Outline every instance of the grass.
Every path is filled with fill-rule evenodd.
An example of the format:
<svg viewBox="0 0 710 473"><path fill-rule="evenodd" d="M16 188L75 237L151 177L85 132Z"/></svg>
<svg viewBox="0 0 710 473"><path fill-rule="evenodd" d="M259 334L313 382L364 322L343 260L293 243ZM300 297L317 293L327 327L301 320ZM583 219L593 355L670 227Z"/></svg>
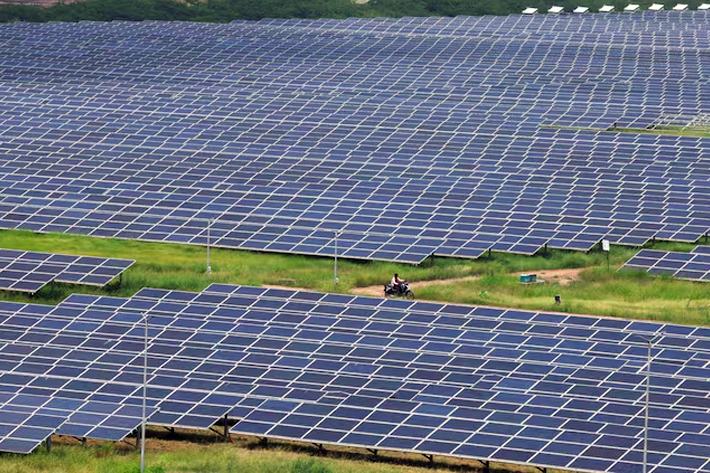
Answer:
<svg viewBox="0 0 710 473"><path fill-rule="evenodd" d="M428 286L416 289L417 298L444 301L658 320L689 324L710 325L710 297L705 284L651 277L633 272L616 272L615 269L637 252L636 248L612 247L609 256L611 271L606 272L607 254L597 250L588 253L555 251L533 256L499 254L474 260L433 258L418 266L381 262L338 261L339 282L337 289L333 284L333 259L325 258L214 249L211 253L212 276L206 277L206 248L182 245L104 239L58 234L38 234L22 231L0 231L0 247L135 259L137 263L125 273L123 286L113 283L105 289L76 285L52 284L32 296L8 292L1 295L9 300L54 304L76 292L129 296L144 287L155 287L199 291L213 282L256 285L288 285L322 291L347 292L356 287L381 285L396 271L410 281L449 279L479 275L480 280ZM585 267L578 280L567 286L552 284L523 286L512 273ZM653 247L666 250L687 251L695 245L672 243L658 243ZM562 294L562 305L554 305L554 294Z"/></svg>
<svg viewBox="0 0 710 473"><path fill-rule="evenodd" d="M472 471L478 467L474 461L439 457L432 467L420 456L383 451L381 457L374 457L362 449L347 448L327 449L321 454L313 447L285 442L272 442L268 448L260 448L254 439L236 437L234 445L221 442L215 443L203 443L199 441L162 440L148 437L146 452L146 472L151 473L410 473ZM125 444L91 443L86 447L77 446L73 440L64 440L65 444L53 445L51 453L42 448L29 455L0 454L0 473L139 473L139 452ZM517 467L510 465L492 465L493 472L534 472L533 468Z"/></svg>
<svg viewBox="0 0 710 473"><path fill-rule="evenodd" d="M653 277L641 272L607 273L606 266L583 270L578 280L564 286L556 283L535 285L520 285L516 277L503 274L488 275L480 279L450 286L429 286L417 290L417 297L435 300L455 300L465 303L575 313L653 320L673 323L697 325L710 325L710 292L705 284ZM553 302L556 294L561 296L562 303L558 306Z"/></svg>
<svg viewBox="0 0 710 473"><path fill-rule="evenodd" d="M541 125L541 128L564 129L571 130L618 133L646 134L663 135L700 137L710 137L710 130L706 127L689 127L689 128L678 126L658 126L651 128L614 127L607 128L576 126L552 125Z"/></svg>

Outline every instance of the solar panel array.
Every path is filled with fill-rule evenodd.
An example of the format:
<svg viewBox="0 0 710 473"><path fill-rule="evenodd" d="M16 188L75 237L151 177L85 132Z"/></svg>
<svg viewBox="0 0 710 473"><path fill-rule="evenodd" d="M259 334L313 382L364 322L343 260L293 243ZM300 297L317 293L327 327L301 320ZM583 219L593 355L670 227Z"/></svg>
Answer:
<svg viewBox="0 0 710 473"><path fill-rule="evenodd" d="M104 286L135 263L134 260L58 254L0 248L0 290L16 291L34 293L52 281L76 284L100 286Z"/></svg>
<svg viewBox="0 0 710 473"><path fill-rule="evenodd" d="M653 348L650 406L649 457L652 472L710 471L709 393L710 329L705 328L572 315L214 284L201 294L146 288L130 299L74 294L56 307L0 302L0 391L19 397L24 389L59 400L67 397L118 406L136 407L140 398L142 378L143 316L149 316L149 402L152 424L206 429L226 416L237 420L232 432L302 441L452 456L585 471L641 471L646 357L645 337L661 335Z"/></svg>
<svg viewBox="0 0 710 473"><path fill-rule="evenodd" d="M621 268L637 269L641 269L651 274L662 275L668 275L675 278L696 281L706 282L710 281L710 252L707 251L708 247L704 246L698 246L691 253L683 252L663 251L646 249L642 250L624 264Z"/></svg>
<svg viewBox="0 0 710 473"><path fill-rule="evenodd" d="M342 257L419 262L431 254L474 259L488 250L529 254L545 247L587 251L603 239L622 245L642 245L650 240L695 241L710 229L708 193L710 141L701 137L607 132L610 127L639 127L697 117L707 113L710 33L708 12L647 12L639 15L539 16L321 20L270 20L222 25L149 22L3 24L0 33L0 227L205 245L209 220L212 243L223 247L329 256L335 252L335 231L342 231L337 244Z"/></svg>

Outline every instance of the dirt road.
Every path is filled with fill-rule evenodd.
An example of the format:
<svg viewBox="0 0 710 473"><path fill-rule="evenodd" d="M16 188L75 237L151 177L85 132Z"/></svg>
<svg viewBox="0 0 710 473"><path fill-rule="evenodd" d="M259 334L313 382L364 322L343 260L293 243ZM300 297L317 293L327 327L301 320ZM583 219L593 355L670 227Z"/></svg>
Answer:
<svg viewBox="0 0 710 473"><path fill-rule="evenodd" d="M537 275L538 280L543 280L550 283L557 283L562 286L567 285L578 279L579 273L586 268L574 268L576 269L543 270L514 273L512 275L517 276L533 273ZM417 289L433 285L450 284L479 280L481 276L467 276L469 277L411 282L410 286L415 293ZM375 296L383 296L383 285L353 288L351 292L358 295Z"/></svg>

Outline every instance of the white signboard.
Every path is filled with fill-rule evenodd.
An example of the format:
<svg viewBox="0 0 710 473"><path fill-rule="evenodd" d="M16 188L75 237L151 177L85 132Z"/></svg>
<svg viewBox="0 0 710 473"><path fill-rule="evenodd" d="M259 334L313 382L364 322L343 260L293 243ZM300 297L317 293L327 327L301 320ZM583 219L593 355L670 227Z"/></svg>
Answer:
<svg viewBox="0 0 710 473"><path fill-rule="evenodd" d="M610 244L609 240L602 240L602 247L603 251L610 251Z"/></svg>

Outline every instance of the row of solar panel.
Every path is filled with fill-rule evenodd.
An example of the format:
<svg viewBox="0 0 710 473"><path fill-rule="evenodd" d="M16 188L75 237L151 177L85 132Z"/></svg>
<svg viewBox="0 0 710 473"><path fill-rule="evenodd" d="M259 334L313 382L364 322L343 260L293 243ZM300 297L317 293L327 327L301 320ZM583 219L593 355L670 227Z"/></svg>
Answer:
<svg viewBox="0 0 710 473"><path fill-rule="evenodd" d="M287 140L281 143L285 146L301 145L304 149L320 145L322 137L328 135L322 145L329 154L347 137L340 135L346 130L357 130L357 139L342 150L349 152L358 145L362 152L389 153L407 136L395 136L391 146L379 148L376 140L385 138L375 133L377 123L410 130L408 134L420 136L425 132L407 121L414 116L420 122L419 112L433 118L438 124L448 109L423 106L417 110L417 104L446 104L446 97L456 97L456 90L449 90L447 95L436 95L437 90L431 87L433 79L452 80L450 84L459 87L473 82L460 82L459 78L468 77L485 87L502 88L507 101L489 101L486 95L461 96L461 100L481 103L481 109L491 106L484 114L496 127L505 125L506 121L498 119L504 109L509 114L513 132L533 117L549 114L558 120L572 119L577 120L586 115L598 119L602 108L621 117L626 114L658 117L661 109L658 105L637 107L632 101L613 105L615 94L596 101L601 105L587 104L583 107L586 111L580 114L578 106L556 108L547 102L526 98L513 90L522 83L516 74L529 69L529 60L544 61L546 74L558 71L564 83L575 75L566 70L568 63L559 59L565 57L575 62L584 46L567 44L561 55L550 55L549 51L555 48L555 43L546 41L529 42L533 47L525 46L514 30L505 40L494 42L480 42L480 48L472 52L474 58L489 58L479 63L461 57L462 69L459 75L447 72L409 74L417 69L400 67L406 64L423 64L435 68L444 67L441 57L451 58L451 48L456 40L439 41L426 55L419 54L422 47L430 47L428 43L413 38L391 37L392 43L376 43L364 48L360 47L363 41L369 41L364 34L336 33L332 23L313 23L312 29L262 25L240 24L204 29L187 44L199 53L203 66L201 75L188 74L198 85L187 93L182 89L178 94L158 96L166 86L177 83L188 76L181 73L179 60L172 70L154 67L168 60L163 48L184 33L174 32L178 36L164 35L158 43L148 44L137 54L123 57L123 69L115 67L115 57L110 61L112 78L117 74L127 81L146 80L146 76L138 71L146 71L155 79L153 91L144 86L140 89L117 87L109 93L89 94L84 98L76 98L77 92L61 92L57 89L40 85L28 88L24 83L17 89L8 89L7 98L15 102L8 102L5 115L16 121L17 131L22 131L22 141L32 140L36 146L69 136L69 141L77 140L78 148L95 147L107 149L124 142L142 152L147 148L160 149L162 141L158 138L145 141L147 137L156 135L158 125L173 125L186 129L197 126L196 120L183 121L192 114L206 123L221 126L225 132L240 133L238 141L259 143L254 149L278 142L279 136ZM631 202L598 209L590 206L584 214L574 203L562 210L554 206L550 207L550 213L560 215L573 214L620 220L636 221L646 218L658 219L660 215L668 219L667 228L630 230L627 225L619 225L602 235L622 244L641 244L654 237L693 241L708 231L704 216L692 222L687 216L678 218L676 207L664 201L664 208L641 205L643 212L637 213ZM210 81L217 66L207 44L216 37L215 32L225 33L224 27L236 37L236 32L252 31L254 40L249 44L235 43L233 52L247 48L250 53L226 72L220 62L221 75L229 82L229 75L248 69L256 85L229 83L226 87L239 87L240 92L254 94L248 100L238 96L233 102L239 110L239 117L252 116L259 120L242 129L231 118L236 112L230 107L224 107L216 94L209 96L195 91L208 92L216 91ZM519 225L503 225L500 233L508 238L491 248L530 253L546 243L551 247L587 250L601 239L596 231L581 227L554 230L543 235L525 233L522 240ZM139 223L131 227L110 223L118 228L101 228L95 223L83 225L73 218L53 220L45 216L33 215L31 220L16 213L27 215L27 210L12 206L3 217L9 221L9 228L27 228L39 231L64 231L109 236L117 235L128 238L146 238L153 227L147 228ZM589 72L598 78L614 76L616 80L638 81L642 76L644 81L659 85L658 93L645 94L650 102L654 96L662 95L666 89L670 97L673 93L665 85L665 72L660 70L663 63L672 59L663 49L649 49L647 54L641 55L620 77L618 68L610 64ZM322 243L301 235L264 236L270 233L247 227L245 233L251 232L248 239L223 237L222 245L244 248L323 254ZM394 259L412 262L420 261L432 249L424 242L411 242L393 249L390 240L384 245L360 238L349 248L345 237L342 244L350 257ZM34 34L20 27L6 37L15 44L27 44L28 48L15 48L16 54L13 58L21 67L7 67L8 78L17 74L31 76L44 71L36 58ZM446 125L447 132L429 142L430 146L462 148L467 146L478 151L477 146L470 144L478 140L479 135L469 136L459 127L472 115L466 114L446 113L453 127ZM49 74L52 81L63 82L81 76L87 81L103 81L109 69L98 68L93 58L93 75L85 75L82 60L63 65L62 71L54 69ZM203 180L205 176L202 172L187 173L176 163L172 163L165 176L180 174L183 178L175 182L180 186L198 186L212 188L223 184L222 178ZM179 135L169 143L170 147L182 147L187 137L190 150L204 149L212 156L217 150L209 140L215 136L200 135L200 127L189 130L189 135ZM102 32L96 24L89 28L73 30L75 34L66 35L64 26L47 32L57 31L69 49L71 40L78 40L85 30L107 39L120 35L130 36L134 30L109 28ZM451 238L440 254L468 257L480 255L483 249L469 239ZM193 231L180 224L180 228L157 228L151 239L201 243L205 240L201 237L195 238ZM255 183L269 184L281 175L279 169L270 161L265 161L242 173ZM679 60L673 59L680 73L686 74L686 83L699 85L699 77L693 71L702 60L689 47ZM579 104L580 97L588 97L587 92L566 94L576 87L566 89L558 84L546 84L553 93L550 97ZM674 173L681 168L687 177L689 168L696 172L695 167L679 165L693 160L681 153L681 162L657 161L662 172ZM309 55L317 50L320 55L323 48L331 48L340 64L335 68L329 63L313 62ZM675 183L671 191L678 193L679 207L688 209L687 198L697 194L698 190L684 187L686 183ZM398 58L399 64L392 64L392 46L400 47L411 40L411 55ZM688 87L688 103L694 102L693 107L702 107L702 87ZM289 59L288 63L261 65L257 56L263 53L273 54L280 59ZM128 171L127 185L134 187L140 185L134 176L146 173L140 165ZM494 198L490 205L506 205L515 194L513 189L505 188L500 200ZM308 98L272 92L282 90L284 85L307 92ZM450 171L450 162L435 160L427 179L435 175L438 169ZM361 61L373 61L383 66L363 75L359 66ZM302 46L298 56L281 49L285 41L296 42ZM369 121L365 129L340 121L346 116ZM656 36L663 37L693 30L689 27L675 30L656 29ZM396 226L383 233L407 240L409 235ZM46 104L42 119L38 121L31 117L38 103ZM375 233L383 228L358 222L348 222L360 226L360 230ZM550 162L548 167L538 163L541 177L547 177L557 164ZM694 41L707 37L703 30L696 30L687 37ZM335 70L342 71L341 64L347 64L352 70L338 78L332 76ZM490 61L497 57L506 57L511 60L497 67L491 66ZM543 200L536 200L532 206L537 211L548 212ZM315 165L313 173L309 178L318 181L326 177ZM606 44L603 47L599 44L590 49L598 48L598 54L620 46ZM67 136L63 129L66 123L73 123L72 129L77 132ZM524 133L546 135L550 130L540 131L531 128ZM392 76L398 76L397 91L388 83ZM26 63L38 67L35 72L24 72ZM284 134L285 129L292 130L296 141L288 142L290 135ZM299 124L287 122L292 113L299 118ZM28 101L23 99L36 90L39 94ZM644 136L633 140L662 140L658 138ZM348 95L333 95L332 91L344 91L348 89ZM680 113L687 106L682 103L673 110ZM413 104L411 111L394 105ZM360 84L361 93L352 94L352 88ZM16 192L7 190L8 198L16 199ZM283 131L275 130L277 123L287 126ZM485 74L469 73L485 67ZM578 189L577 183L568 183L567 188ZM342 157L345 164L351 159L346 153ZM627 90L649 90L648 87L639 88L631 87ZM332 29L327 35L322 32L321 24L326 29ZM348 27L362 25L355 22L347 22ZM404 83L409 84L404 94L401 89ZM600 182L606 182L609 177L601 175ZM114 182L114 177L105 176L101 178ZM361 103L367 103L370 108L359 108ZM626 171L638 173L643 167ZM373 202L382 205L373 193ZM86 82L75 85L86 89ZM134 122L127 129L123 122ZM76 190L80 193L89 193L88 189ZM142 24L137 30L152 27ZM587 194L576 196L586 201ZM372 164L382 167L381 163L373 160ZM342 172L355 170L345 166ZM356 48L359 54L356 58L352 53ZM485 230L466 228L469 232ZM512 170L502 168L502 173L508 173ZM521 35L529 32L523 26ZM29 124L33 130L22 130ZM583 57L596 57L593 52ZM413 150L419 140L412 141ZM462 176L470 171L462 168ZM51 170L60 173L60 166ZM387 175L374 173L369 176L383 176ZM128 138L128 132L133 132L135 136ZM145 165L151 159L143 157ZM392 172L404 172L393 167ZM89 172L87 167L77 172ZM645 203L644 197L635 202ZM701 21L694 17L689 22ZM53 152L46 148L41 153ZM387 104L378 108L378 102ZM27 171L18 170L18 176ZM76 195L67 198L76 201ZM539 91L532 90L537 98ZM165 116L160 110L171 113ZM570 153L560 153L564 158ZM302 153L297 147L293 152ZM138 130L145 125L144 132ZM292 172L303 172L298 168ZM304 117L308 123L301 123ZM227 141L234 141L234 135ZM34 174L34 170L24 175ZM316 86L325 88L319 91ZM433 214L441 212L434 209Z"/></svg>
<svg viewBox="0 0 710 473"><path fill-rule="evenodd" d="M642 270L655 275L668 275L675 278L695 281L706 282L710 281L710 246L697 246L691 253L655 250L646 249L642 250L624 264L622 268Z"/></svg>
<svg viewBox="0 0 710 473"><path fill-rule="evenodd" d="M328 330L338 335L324 336L326 314L300 321L297 315L279 317L274 320L257 321L257 310L237 319L213 317L213 323L207 324L188 309L197 310L194 306L182 311L180 316L193 321L194 329L181 329L180 322L169 322L150 337L155 344L161 345L159 352L167 360L172 355L194 358L199 354L215 363L243 360L247 364L270 367L277 357L290 356L305 357L301 365L276 364L277 369L308 368L321 371L321 380L326 379L324 372L352 376L394 377L413 382L437 382L459 386L475 386L479 376L492 376L486 382L501 376L528 377L515 382L516 388L543 393L569 391L565 383L593 383L598 388L612 387L629 389L636 386L639 360L634 358L634 348L611 347L620 337L605 340L603 332L598 334L586 352L582 348L584 344L576 343L577 356L567 351L568 359L553 353L560 350L566 337L578 340L585 331L580 329L546 333L539 327L531 328L530 334L518 337L508 334L492 337L485 324L479 321L479 327L470 326L460 340L445 339L458 333L452 328L434 330L431 335L414 335L428 331L420 327L409 330L396 330L397 324L384 322L359 324L347 318ZM654 382L654 391L660 389L667 395L664 402L675 396L674 404L688 407L708 408L704 383L665 380ZM73 341L64 331L71 331L67 317L54 314L44 317L25 315L3 321L6 332L2 337L7 342L25 340L27 328L41 321L65 328L57 334L55 343ZM665 348L656 357L666 375L683 376L699 370L683 370L677 363L684 362L696 367L708 357L706 353L694 354L689 350ZM141 342L132 327L111 319L95 333L94 337L127 338L113 348L126 352L122 358L128 362L135 359L136 354L128 350ZM109 378L115 376L115 368L109 365L121 359L113 356L112 361L96 361L90 370L109 370ZM212 365L209 372L245 376L247 372L240 374L228 364L221 368ZM86 321L83 327L94 328L100 312L94 310L82 315ZM238 335L234 333L218 334L213 331L232 324L249 333ZM57 376L65 369L61 361L53 367L45 367L44 372ZM558 381L531 382L531 373L538 377L553 376ZM59 359L68 353L64 346L50 352ZM523 324L501 324L500 331L507 332ZM374 363L373 369L352 369L359 363ZM208 365L193 360L183 365L191 368ZM640 394L625 393L621 399L639 398ZM261 377L265 369L251 371L255 379ZM589 366L595 355L617 359L597 360ZM408 342L393 341L404 334L409 335ZM274 356L246 356L250 351ZM533 334L536 344L523 342ZM235 351L232 357L224 358L224 352ZM168 316L156 311L155 315L163 319ZM199 337L193 337L195 330L203 332ZM382 333L389 326L393 334ZM418 346L421 355L410 350ZM222 309L222 313L240 313ZM702 347L706 342L698 342L696 347ZM39 367L44 360L34 360ZM331 376L326 384L337 380ZM614 375L608 372L611 367L616 371ZM463 376L466 371L476 376ZM513 361L501 361L506 357Z"/></svg>
<svg viewBox="0 0 710 473"><path fill-rule="evenodd" d="M508 208L510 212L522 212L529 211L549 214L552 222L558 221L566 215L582 218L596 218L602 220L610 220L610 224L614 225L614 220L629 221L639 220L653 216L662 221L679 223L666 223L670 228L666 231L659 231L658 238L674 238L692 241L703 235L706 228L700 220L694 224L686 224L688 231L684 231L683 220L679 220L684 214L686 219L698 218L702 219L708 212L701 207L693 211L673 208L668 210L657 207L665 203L652 201L644 202L644 197L636 197L636 204L641 203L640 208L633 206L631 200L625 202L620 200L616 205L613 201L598 204L590 203L587 209L578 209L579 204L575 207L575 201L579 198L572 196L548 197L549 203L547 207L540 199L543 194L538 194L537 199L534 194L524 195L517 197L521 191L510 191L504 188L500 192L500 197L496 198L492 191L485 192L491 195L488 207L501 209L498 213L505 216L503 209ZM29 190L15 190L6 187L2 192L6 194L11 201L17 199L16 194L25 194L40 199L44 196L54 195L60 199L62 194L53 193L49 191L40 192ZM166 201L162 203L154 198L159 194L152 193L153 198L143 200L140 204L148 204L151 200L157 205L170 205L173 200L172 206L179 205L173 196L167 196ZM433 204L433 198L422 198L417 201L416 197L412 204L414 210L420 209L418 202ZM302 214L307 217L309 213L308 209L301 206L301 210L294 210L290 213ZM391 218L386 212L381 217L391 219L392 224L397 223L396 210ZM240 206L236 206L233 210L227 210L227 214L237 212L234 218L238 219ZM83 197L78 197L83 201L87 199L96 200L95 194L87 194ZM263 207L278 208L279 202L265 203ZM314 209L310 212L315 216L320 214L314 200ZM129 201L118 199L127 207L127 211L131 211ZM372 193L373 203L379 203L380 197ZM77 197L70 193L66 198L68 203ZM456 206L456 201L450 200L443 205ZM404 195L400 199L403 203L412 200ZM369 214L369 221L374 221L378 216ZM196 209L191 211L187 211L186 215L194 214L199 211ZM551 218L556 212L561 214L556 220ZM422 207L420 212L425 218L427 212ZM678 197L677 200L680 206L685 199ZM196 189L192 192L196 196L201 192ZM346 201L341 201L342 205L350 207ZM31 187L42 187L42 184L35 184ZM291 189L283 189L284 194L288 193ZM207 208L209 204L205 202L201 206ZM357 187L353 186L352 192L357 192ZM477 201L471 201L467 206L477 203ZM641 241L641 243L648 241L648 236ZM259 195L255 194L253 199L259 199ZM103 197L100 201L109 204ZM629 224L624 224L620 228L626 228ZM364 214L359 220L367 218ZM569 202L569 206L565 207L565 202ZM619 196L609 196L613 198L619 198ZM35 206L43 202L39 200ZM431 207L435 212L437 207ZM470 222L475 225L475 219ZM139 205L140 209L146 205ZM219 211L213 215L220 215ZM481 209L480 214L486 211ZM484 199L484 194L479 197ZM675 237L675 233L681 233ZM264 194L260 194L263 199ZM288 208L284 208L285 213ZM631 241L632 244L637 242Z"/></svg>
<svg viewBox="0 0 710 473"><path fill-rule="evenodd" d="M57 282L87 285L104 286L117 277L136 262L131 260L47 253L19 250L0 249L0 290L35 293L50 282Z"/></svg>
<svg viewBox="0 0 710 473"><path fill-rule="evenodd" d="M501 232L513 246L524 236L532 246L512 251L522 253L534 253L546 243L552 246L587 250L606 237L616 243L642 245L652 238L669 238L682 241L694 241L708 231L700 224L705 213L696 211L691 214L697 224L685 226L671 223L639 223L631 225L624 220L589 219L578 213L576 223L553 215L524 213L536 210L534 205L518 205L519 211L508 214L503 211L475 211L481 218L472 215L457 217L448 209L446 219L439 217L437 222L421 222L429 215L422 206L405 206L405 197L400 197L394 208L385 207L381 217L374 216L370 205L347 200L326 199L320 203L311 198L311 211L305 210L309 199L304 197L302 204L289 204L286 188L282 197L259 193L243 196L241 200L245 205L237 205L225 212L226 206L218 204L220 200L227 202L227 195L214 197L199 205L199 191L195 191L196 205L205 208L208 213L202 213L202 218L217 218L226 222L216 222L213 235L221 246L241 247L239 240L263 240L266 244L248 245L244 248L263 248L285 232L296 239L274 246L277 251L292 248L316 230L307 230L315 226L335 231L339 225L346 230L342 248L348 248L348 234L354 232L373 238L403 234L398 241L405 243L421 232L424 239L430 236L452 240L454 251L473 238L479 238L474 233L490 233L489 241L494 241L496 232ZM199 209L172 211L177 206L182 206L189 192L177 196L167 195L164 201L140 198L147 193L125 192L126 197L100 198L95 202L89 193L77 208L64 210L71 199L64 204L55 192L52 202L63 210L52 211L45 206L40 207L39 196L36 192L32 206L20 206L16 198L4 198L16 205L4 207L6 219L15 222L10 226L45 231L64 231L75 226L74 232L104 236L114 236L124 231L122 236L163 240L173 233L172 240L189 242L203 231L206 223L189 222L189 215L199 216ZM112 199L119 206L112 210L125 214L121 221L109 221ZM151 200L155 206L151 211L156 217L138 216ZM312 242L310 250L300 252L317 253L324 250ZM230 220L251 222L242 226L226 223ZM326 202L331 204L328 214L319 210ZM677 221L680 216L659 218L668 222ZM276 217L261 216L265 212L272 213L281 210ZM106 210L92 213L85 205ZM331 206L338 203L344 207L340 213ZM575 240L587 241L581 245L567 243ZM204 235L200 235L197 243L205 243ZM142 236L148 232L156 233L156 237ZM330 220L320 224L317 216ZM630 218L634 216L624 212L618 215ZM246 207L247 202L256 205L256 209ZM273 236L254 235L260 231ZM511 251L509 247L504 248L499 244L501 251ZM410 224L405 223L407 215L412 219ZM408 227L417 228L414 236ZM620 226L612 229L601 225ZM659 214L649 207L649 213ZM130 212L136 215L131 222Z"/></svg>
<svg viewBox="0 0 710 473"><path fill-rule="evenodd" d="M641 453L640 440L641 418L628 417L619 402L623 403L623 397L610 403L606 400L594 408L603 410L597 415L581 413L593 407L594 403L568 405L571 410L559 409L568 402L561 403L554 401L555 395L517 397L506 391L486 395L484 391L457 394L461 389L442 391L423 380L416 384L393 383L397 389L394 399L388 397L374 405L366 400L372 397L374 391L336 399L333 392L316 401L276 403L253 397L247 402L240 398L239 407L233 414L246 418L235 427L235 431L243 433L266 434L278 437L317 440L321 442L341 443L376 448L388 448L439 454L449 454L561 467L568 466L595 465L602 469L627 467L632 469L639 468ZM133 347L141 346L141 331L139 326L142 316L136 309L146 303L146 296L179 300L200 300L193 308L193 317L178 311L178 318L173 317L174 306L161 315L148 308L147 314L155 313L150 325L160 325L177 322L181 330L194 331L197 342L209 347L210 333L222 339L225 328L231 323L205 315L217 309L217 305L210 307L210 301L225 300L218 292L240 295L243 299L250 294L266 294L268 290L257 288L241 288L216 285L203 295L147 289L141 297L133 299L134 309L130 308L131 301L91 296L73 296L52 313L51 308L45 308L46 322L36 325L30 321L26 334L39 330L48 323L54 326L63 319L68 330L64 336L66 345L69 334L76 333L75 339L86 344L84 350L75 351L73 359L98 360L107 347L118 348L115 352L103 359L102 363L107 363L106 372L117 369L112 363L126 363L127 368L137 361L137 352ZM262 379L261 393L268 393L274 397L279 392L284 396L298 389L277 387L286 385L277 380L297 379L286 377L289 364L271 367L275 378L263 377L246 368L256 362L266 346L253 348L251 359L233 358L240 350L224 346L221 351L228 361L219 369L219 358L213 358L205 365L206 349L183 354L188 360L180 361L172 347L180 349L175 342L162 343L157 338L151 353L151 367L161 365L177 374L186 368L205 380L191 386L203 392L191 394L188 399L205 399L216 388L227 389L220 379L227 379L219 374L236 367L232 380L241 379L242 383L231 385L232 394L238 389L245 389L244 383ZM652 411L651 462L699 471L706 461L700 442L704 437L699 434L683 433L683 429L693 429L694 421L705 427L699 413L688 412L677 417L682 408L673 413L671 422L660 406L669 401L665 394L651 400L660 407ZM507 313L514 318L531 319L541 314L491 309L480 310L469 307L399 301L385 301L374 299L286 291L268 295L263 300L279 301L275 296L298 300L336 300L373 307L387 305L393 307L388 311L396 313L395 306L417 307L425 313L430 311L455 314L479 312L482 317L499 317ZM178 419L177 414L167 415L172 408L191 409L196 407L189 402L177 402L182 395L184 400L187 393L181 395L172 389L151 386L151 402L164 399L167 393L172 392L173 406L166 402L164 419ZM549 314L549 316L569 320L572 324L588 326L606 321L629 325L626 321ZM90 383L93 387L108 387L97 366L83 365L80 371L103 381ZM659 331L663 327L659 324L635 323L646 333ZM191 321L200 317L218 324L200 329ZM63 353L45 353L34 363L41 365L43 356L49 356L61 359L67 348L72 346L71 342L63 348ZM587 398L595 390L590 386L581 384L576 392ZM169 381L168 372L163 372L164 377L155 380L157 385L175 386L175 381ZM369 372L345 371L353 381L367 372L369 381L376 381ZM117 324L106 324L107 316L129 325L122 330L116 331ZM657 374L654 368L654 392L661 388L656 377L665 378L662 367ZM213 408L212 423L229 408L225 405L222 411ZM165 327L151 333L151 337L167 332L176 333L174 329ZM668 337L661 343L672 346L683 338ZM325 381L311 376L310 381L302 379L303 386ZM172 360L172 364L162 365L157 360L162 352L166 360ZM473 400L491 398L487 408L480 409L485 404ZM636 358L643 358L643 345L639 343ZM682 327L666 326L669 332L687 329ZM617 435L623 431L628 435L623 444ZM73 313L65 312L69 307L86 308ZM360 385L352 381L337 390ZM231 326L239 332L241 326L232 319ZM296 362L300 357L293 354L286 359ZM639 399L643 394L640 388L632 399ZM124 338L123 347L105 341L112 340L120 343ZM85 324L94 318L99 324L91 326ZM623 451L612 448L628 444L628 448ZM129 369L122 381L129 381L131 377ZM134 390L139 382L137 376L133 375ZM644 366L641 361L635 368L639 372ZM31 370L35 364L30 362L24 369ZM262 363L273 363L277 360L269 361L262 356ZM32 345L29 339L16 343ZM299 418L301 422L298 428L292 428ZM447 318L453 321L460 316L452 315ZM106 327L99 335L97 327ZM638 388L643 379L635 379ZM639 413L640 407L636 406L632 412ZM127 338L116 334L125 333L129 332ZM400 352L405 353L412 349L402 348ZM556 416L546 417L545 412L549 415L556 411ZM79 325L71 321L86 320ZM295 411L302 415L285 415ZM248 325L244 325L245 334L249 332ZM14 312L18 306L8 305ZM527 402L530 407L519 410ZM361 416L353 424L354 415ZM290 364L291 369L303 366ZM413 338L402 334L403 340ZM204 366L202 373L195 367ZM670 449L675 449L674 454L668 455ZM347 310L347 306L341 306L340 311ZM336 309L339 303L329 304ZM554 323L547 322L547 326L554 327ZM84 330L94 335L87 337ZM24 306L36 309L42 306ZM260 312L264 317L270 312ZM623 420L624 426L616 425ZM668 366L660 361L659 366ZM493 441L496 448L490 448ZM429 322L420 325L424 328ZM564 347L561 351L569 353Z"/></svg>
<svg viewBox="0 0 710 473"><path fill-rule="evenodd" d="M142 423L142 411L139 405L118 405L78 399L69 393L64 397L52 397L32 392L42 390L38 382L35 388L23 386L15 392L4 381L0 381L4 390L0 395L0 452L29 453L53 434L65 435L80 438L115 441L121 441ZM148 408L146 412L148 417L154 413L156 409ZM3 374L0 379L7 377Z"/></svg>
<svg viewBox="0 0 710 473"><path fill-rule="evenodd" d="M532 107L529 114L511 114L507 116L496 116L494 112L507 113L506 105L495 107L503 110L481 110L479 116L475 117L467 113L447 117L432 111L404 113L385 106L377 113L360 110L340 109L336 112L330 112L327 107L319 107L318 99L305 107L296 108L304 99L294 100L284 97L285 103L259 110L264 104L240 106L240 101L233 102L232 107L258 110L245 110L246 117L262 120L261 128L271 128L284 121L291 122L293 128L308 115L323 128L339 125L347 126L382 127L384 131L391 129L450 132L459 131L473 132L477 130L481 132L497 130L534 132L537 125L554 121L558 125L571 123L580 126L603 128L612 126L614 119L622 126L652 125L662 114L659 107L675 105L670 101L676 99L687 108L698 108L703 111L702 90L695 94L691 88L682 94L674 94L672 90L668 90L668 97L659 99L651 93L664 94L663 86L637 98L626 93L610 94L610 99L620 103L616 106L638 107L639 111L632 110L620 111L615 107L601 105L596 108L583 104L576 111L567 106L556 107L537 105ZM40 119L27 114L26 123L15 121L19 126L7 133L20 132L27 138L60 138L69 132L26 128L40 124L53 123L58 124L63 119L86 118L84 113L61 110L58 103L48 107L48 116ZM167 103L160 106L162 112L175 114L175 124L190 116L204 119L208 111L217 119L230 117L227 107L214 105L210 106L199 102L192 104L186 98L183 103ZM565 84L550 85L543 89L520 86L524 94L517 93L509 98L519 96L522 102L547 101L559 95L574 94ZM439 93L451 92L467 94L467 87L479 86L462 74L451 77L449 88L443 87ZM95 119L112 121L132 112L124 105L117 111L95 112ZM33 103L24 103L10 95L8 101L17 105L9 107L21 117L24 109L28 109ZM594 100L592 93L607 94L600 85L594 90L580 95L579 100ZM306 77L300 79L303 84L309 79L323 81L326 77ZM392 94L388 91L379 93L385 101ZM363 89L372 86L368 80L361 80ZM137 112L141 110L141 104L137 101L132 107ZM493 94L480 94L480 98L488 100ZM414 76L406 79L413 82L421 78ZM77 99L75 106L82 106L81 99ZM102 105L108 107L109 100L104 99ZM312 127L300 125L298 129L307 129ZM384 112L393 113L392 117L384 116ZM288 102L294 102L291 109L287 106ZM222 130L225 134L230 135L230 130ZM105 143L119 143L121 139ZM480 84L489 87L497 84ZM389 74L400 73L391 70ZM75 131L68 136L79 133Z"/></svg>

